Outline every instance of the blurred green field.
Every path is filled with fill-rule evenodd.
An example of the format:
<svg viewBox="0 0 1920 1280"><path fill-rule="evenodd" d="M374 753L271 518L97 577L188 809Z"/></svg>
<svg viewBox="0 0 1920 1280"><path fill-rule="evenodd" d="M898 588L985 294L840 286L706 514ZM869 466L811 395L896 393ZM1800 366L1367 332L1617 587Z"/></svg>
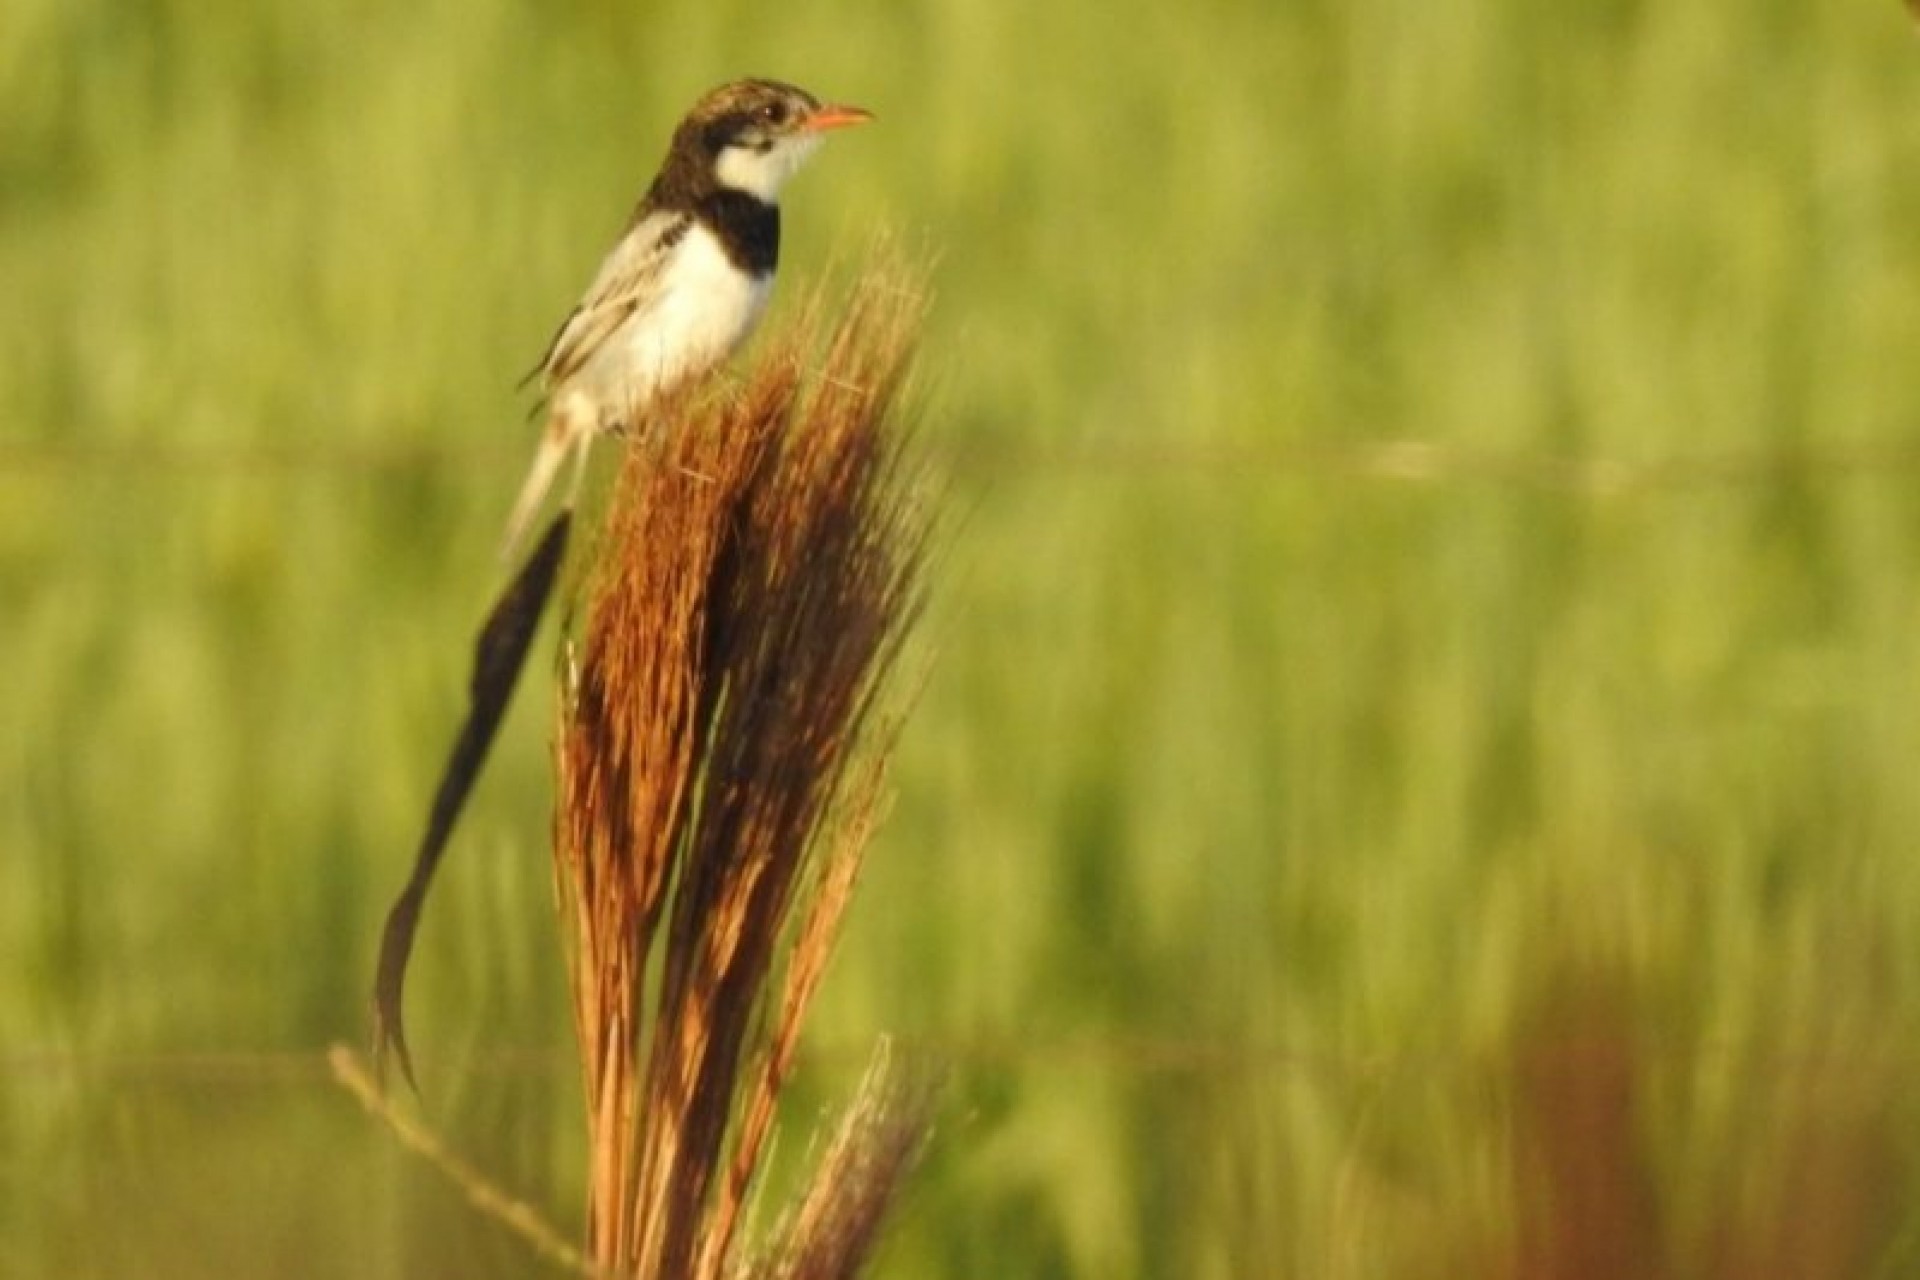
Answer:
<svg viewBox="0 0 1920 1280"><path fill-rule="evenodd" d="M543 1264L409 1157L326 1080L320 1048L363 1038L373 952L460 710L469 635L497 582L492 550L533 439L513 390L639 194L678 112L711 82L762 72L875 108L881 124L838 139L791 190L777 326L806 285L884 226L935 255L926 437L955 505L922 647L929 677L897 756L897 799L821 1002L783 1156L794 1160L882 1032L952 1065L947 1111L880 1272L912 1277L1491 1277L1525 1234L1526 1037L1595 990L1622 991L1637 1140L1670 1269L1824 1205L1867 1276L1920 1271L1920 1003L1920 38L1898 6L1517 0L848 4L256 4L10 0L0 46L0 1276L526 1276ZM428 909L409 1002L430 1120L457 1149L565 1225L582 1195L577 1097L546 850L550 692L529 680ZM1872 1210L1819 1199L1829 1166Z"/></svg>

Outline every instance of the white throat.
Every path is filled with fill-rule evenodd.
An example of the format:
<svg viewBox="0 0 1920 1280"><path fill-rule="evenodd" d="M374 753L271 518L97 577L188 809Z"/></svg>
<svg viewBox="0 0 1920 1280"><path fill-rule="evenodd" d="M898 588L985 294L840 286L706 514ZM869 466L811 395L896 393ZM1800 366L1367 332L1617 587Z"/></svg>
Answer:
<svg viewBox="0 0 1920 1280"><path fill-rule="evenodd" d="M729 146L720 153L715 168L715 178L721 186L750 194L769 204L777 203L779 192L789 178L804 164L822 140L818 134L803 134L781 138L764 152L741 146Z"/></svg>

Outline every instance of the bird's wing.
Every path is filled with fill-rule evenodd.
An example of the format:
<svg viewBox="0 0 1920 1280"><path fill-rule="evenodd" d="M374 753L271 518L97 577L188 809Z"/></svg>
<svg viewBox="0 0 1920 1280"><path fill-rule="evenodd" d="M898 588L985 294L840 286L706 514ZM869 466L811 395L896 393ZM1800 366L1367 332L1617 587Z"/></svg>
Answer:
<svg viewBox="0 0 1920 1280"><path fill-rule="evenodd" d="M572 310L556 331L538 365L523 380L522 385L538 377L548 389L558 387L585 366L606 340L632 316L651 307L658 297L668 251L686 234L692 222L688 214L672 211L656 211L639 216L607 257L581 302Z"/></svg>

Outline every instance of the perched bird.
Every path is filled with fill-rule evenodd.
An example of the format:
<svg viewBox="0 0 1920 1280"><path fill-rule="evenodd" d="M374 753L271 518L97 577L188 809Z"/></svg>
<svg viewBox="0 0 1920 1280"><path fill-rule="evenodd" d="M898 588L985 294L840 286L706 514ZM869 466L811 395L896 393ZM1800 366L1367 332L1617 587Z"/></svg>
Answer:
<svg viewBox="0 0 1920 1280"><path fill-rule="evenodd" d="M549 412L538 453L511 514L504 553L510 557L568 455L577 460L568 502L576 495L588 445L599 431L642 429L641 417L660 396L719 365L748 336L764 307L777 265L780 234L779 192L828 132L873 119L864 108L822 103L804 90L778 81L750 78L715 88L697 102L675 130L664 163L580 302L559 327L540 362L524 381L540 380Z"/></svg>

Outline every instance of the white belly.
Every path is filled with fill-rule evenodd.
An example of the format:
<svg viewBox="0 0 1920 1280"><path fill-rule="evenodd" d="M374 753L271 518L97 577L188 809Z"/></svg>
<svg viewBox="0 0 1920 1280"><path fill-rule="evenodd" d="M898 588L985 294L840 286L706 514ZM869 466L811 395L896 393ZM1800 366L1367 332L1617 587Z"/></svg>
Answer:
<svg viewBox="0 0 1920 1280"><path fill-rule="evenodd" d="M703 374L728 357L750 333L764 307L771 285L771 277L752 277L732 265L710 230L695 224L671 256L656 303L639 310L606 341L569 384L563 395L590 398L604 427L632 423L651 401L680 381Z"/></svg>

